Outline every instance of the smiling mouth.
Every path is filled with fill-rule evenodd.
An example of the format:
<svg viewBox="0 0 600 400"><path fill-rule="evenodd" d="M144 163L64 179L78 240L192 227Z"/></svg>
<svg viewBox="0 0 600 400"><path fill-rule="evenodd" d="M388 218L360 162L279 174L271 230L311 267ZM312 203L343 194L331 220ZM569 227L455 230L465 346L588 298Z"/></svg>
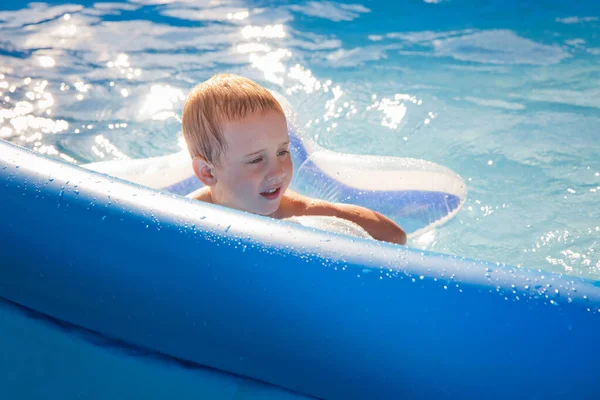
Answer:
<svg viewBox="0 0 600 400"><path fill-rule="evenodd" d="M281 189L279 186L278 188L272 189L261 193L261 196L265 197L266 199L271 200L278 198L280 193Z"/></svg>

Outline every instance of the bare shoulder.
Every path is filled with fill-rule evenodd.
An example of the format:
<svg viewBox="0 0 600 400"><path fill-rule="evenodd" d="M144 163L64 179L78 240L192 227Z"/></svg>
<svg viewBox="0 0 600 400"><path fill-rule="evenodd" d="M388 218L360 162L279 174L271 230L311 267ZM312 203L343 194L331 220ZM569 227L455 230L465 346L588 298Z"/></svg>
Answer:
<svg viewBox="0 0 600 400"><path fill-rule="evenodd" d="M281 201L279 209L276 216L278 218L287 218L295 216L312 215L335 215L335 205L326 201L305 196L288 189L284 194Z"/></svg>
<svg viewBox="0 0 600 400"><path fill-rule="evenodd" d="M185 196L185 197L190 198L201 201L212 203L212 198L210 188L211 187L205 186L201 188L196 190L197 191L192 192Z"/></svg>

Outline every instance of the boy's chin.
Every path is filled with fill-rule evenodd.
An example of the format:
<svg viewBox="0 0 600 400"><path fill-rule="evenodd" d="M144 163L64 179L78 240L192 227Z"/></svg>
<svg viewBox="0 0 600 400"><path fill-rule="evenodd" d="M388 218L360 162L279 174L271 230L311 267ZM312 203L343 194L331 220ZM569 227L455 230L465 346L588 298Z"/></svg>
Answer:
<svg viewBox="0 0 600 400"><path fill-rule="evenodd" d="M263 207L255 212L257 214L265 216L272 216L279 208L279 202L275 205L271 205L271 207Z"/></svg>

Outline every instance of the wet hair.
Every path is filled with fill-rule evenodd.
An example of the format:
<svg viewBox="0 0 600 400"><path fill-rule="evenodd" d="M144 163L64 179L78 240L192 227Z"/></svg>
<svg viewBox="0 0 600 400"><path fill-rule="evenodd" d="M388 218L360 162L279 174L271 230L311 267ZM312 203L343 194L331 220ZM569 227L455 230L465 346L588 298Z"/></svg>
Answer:
<svg viewBox="0 0 600 400"><path fill-rule="evenodd" d="M217 74L193 88L189 94L184 105L182 116L182 130L191 158L200 157L216 166L227 149L222 129L223 123L229 121L239 121L249 115L257 113L265 114L271 111L279 112L284 116L284 111L279 103L269 91L252 80L241 76L230 74Z"/></svg>

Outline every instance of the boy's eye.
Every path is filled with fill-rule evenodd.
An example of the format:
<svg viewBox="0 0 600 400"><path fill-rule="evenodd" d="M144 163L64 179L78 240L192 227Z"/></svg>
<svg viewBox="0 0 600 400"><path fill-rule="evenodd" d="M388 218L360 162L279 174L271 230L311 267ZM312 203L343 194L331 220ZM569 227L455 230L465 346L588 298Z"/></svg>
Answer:
<svg viewBox="0 0 600 400"><path fill-rule="evenodd" d="M259 157L250 161L249 160L249 164L256 164L262 161L262 157Z"/></svg>
<svg viewBox="0 0 600 400"><path fill-rule="evenodd" d="M279 155L284 155L289 154L289 150L283 150L279 152Z"/></svg>

